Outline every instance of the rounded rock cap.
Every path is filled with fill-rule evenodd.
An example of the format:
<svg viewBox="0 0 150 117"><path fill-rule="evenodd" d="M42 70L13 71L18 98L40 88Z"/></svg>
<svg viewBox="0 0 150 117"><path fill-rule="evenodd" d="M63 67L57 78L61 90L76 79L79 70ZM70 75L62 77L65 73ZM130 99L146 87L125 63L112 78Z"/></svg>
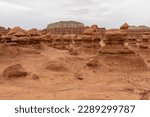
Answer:
<svg viewBox="0 0 150 117"><path fill-rule="evenodd" d="M8 32L8 35L12 35L16 33L17 32L23 32L24 30L18 26L17 26L13 28Z"/></svg>
<svg viewBox="0 0 150 117"><path fill-rule="evenodd" d="M128 29L129 27L130 26L126 23L125 23L119 28L122 29Z"/></svg>

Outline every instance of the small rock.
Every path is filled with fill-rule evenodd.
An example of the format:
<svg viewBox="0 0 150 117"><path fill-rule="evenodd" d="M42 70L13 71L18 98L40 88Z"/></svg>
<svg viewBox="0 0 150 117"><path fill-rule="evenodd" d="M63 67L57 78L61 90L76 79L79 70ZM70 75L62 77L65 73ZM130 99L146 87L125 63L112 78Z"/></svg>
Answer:
<svg viewBox="0 0 150 117"><path fill-rule="evenodd" d="M83 80L84 79L82 73L78 72L75 72L75 78L79 80Z"/></svg>
<svg viewBox="0 0 150 117"><path fill-rule="evenodd" d="M94 59L90 60L87 64L87 66L91 67L95 67L98 66L99 62L97 61L99 60Z"/></svg>
<svg viewBox="0 0 150 117"><path fill-rule="evenodd" d="M40 79L39 75L35 74L33 74L32 79L35 80L39 80Z"/></svg>
<svg viewBox="0 0 150 117"><path fill-rule="evenodd" d="M78 55L78 51L75 49L69 49L70 56L71 55Z"/></svg>

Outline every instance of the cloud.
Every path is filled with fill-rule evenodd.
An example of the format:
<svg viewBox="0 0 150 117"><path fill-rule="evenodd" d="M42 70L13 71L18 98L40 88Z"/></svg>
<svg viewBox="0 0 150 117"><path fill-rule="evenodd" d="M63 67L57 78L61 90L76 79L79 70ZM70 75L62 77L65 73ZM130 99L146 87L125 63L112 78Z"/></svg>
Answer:
<svg viewBox="0 0 150 117"><path fill-rule="evenodd" d="M47 24L51 23L52 22L63 20L75 20L83 22L86 25L98 24L100 26L104 26L109 28L112 27L117 27L121 25L122 23L127 22L132 25L138 25L143 24L150 25L150 16L148 15L150 10L150 1L148 0L94 0L0 0L0 12L1 16L0 23L1 26L12 27L18 25L22 26L24 28L33 28L31 27L45 28Z"/></svg>

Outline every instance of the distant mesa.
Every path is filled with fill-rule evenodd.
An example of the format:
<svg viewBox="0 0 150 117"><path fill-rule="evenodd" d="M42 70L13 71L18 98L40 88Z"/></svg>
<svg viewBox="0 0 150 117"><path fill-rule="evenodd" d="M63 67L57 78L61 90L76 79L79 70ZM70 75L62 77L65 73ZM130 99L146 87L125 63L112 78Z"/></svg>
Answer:
<svg viewBox="0 0 150 117"><path fill-rule="evenodd" d="M85 28L86 28L83 23L75 21L59 21L61 22L57 22L49 24L46 29L43 30L43 32L48 33L46 32L51 32L51 34L63 34L61 35L68 34L82 34Z"/></svg>
<svg viewBox="0 0 150 117"><path fill-rule="evenodd" d="M62 21L58 22L52 23L47 26L47 29L58 28L77 28L84 27L84 24L80 22L74 21Z"/></svg>

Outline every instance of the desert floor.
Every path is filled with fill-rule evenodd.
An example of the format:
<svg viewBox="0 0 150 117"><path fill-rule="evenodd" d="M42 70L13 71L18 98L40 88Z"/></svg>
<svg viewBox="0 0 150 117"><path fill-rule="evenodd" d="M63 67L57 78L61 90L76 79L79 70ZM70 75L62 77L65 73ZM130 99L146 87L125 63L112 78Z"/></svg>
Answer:
<svg viewBox="0 0 150 117"><path fill-rule="evenodd" d="M42 49L35 49L28 47L29 48L23 47L9 47L1 48L0 53L0 72L1 76L0 85L0 99L5 100L20 100L24 99L31 100L61 99L66 100L107 100L111 99L120 100L120 99L129 100L150 99L150 69L149 71L150 65L150 50L143 50L135 49L134 51L140 55L147 65L147 69L128 70L124 70L120 68L121 66L116 63L112 63L116 60L110 62L109 65L105 66L105 62L101 59L97 67L91 67L87 66L88 62L93 59L98 58L100 59L98 54L94 53L87 53L81 52L77 55L70 55L68 50L62 50L51 48L52 47L43 46ZM21 64L28 73L26 77L6 79L2 75L4 70L9 66L17 63ZM37 74L40 78L36 80L32 78L33 74ZM128 68L132 67L132 63ZM115 64L116 64L115 69L113 69ZM124 61L120 61L124 63Z"/></svg>

